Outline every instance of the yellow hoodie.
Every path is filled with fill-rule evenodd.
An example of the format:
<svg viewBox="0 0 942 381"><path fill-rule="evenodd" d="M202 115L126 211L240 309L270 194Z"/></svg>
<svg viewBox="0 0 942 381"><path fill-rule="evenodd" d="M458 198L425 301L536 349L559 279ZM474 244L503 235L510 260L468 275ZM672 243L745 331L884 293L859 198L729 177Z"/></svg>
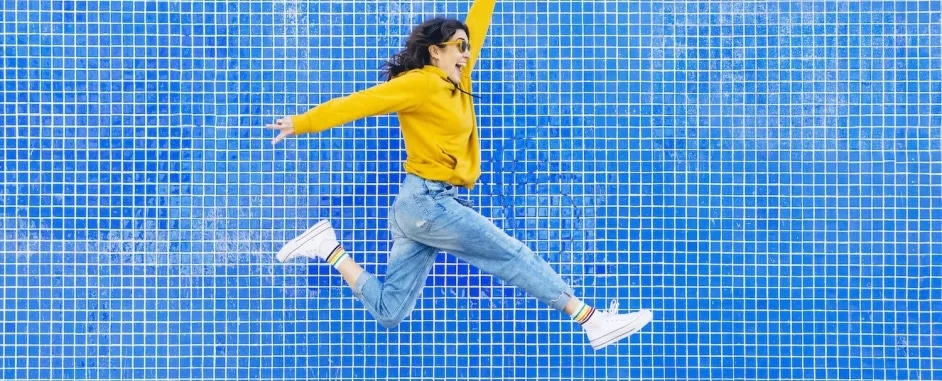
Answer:
<svg viewBox="0 0 942 381"><path fill-rule="evenodd" d="M480 146L472 97L456 89L443 70L431 65L402 74L389 81L349 95L333 99L292 118L296 135L319 132L365 117L395 112L398 116L407 154L404 170L425 179L443 181L472 190L481 172ZM469 11L466 21L470 32L469 38L472 46L469 59L462 70L461 89L473 94L470 76L486 36L496 0L476 0Z"/></svg>

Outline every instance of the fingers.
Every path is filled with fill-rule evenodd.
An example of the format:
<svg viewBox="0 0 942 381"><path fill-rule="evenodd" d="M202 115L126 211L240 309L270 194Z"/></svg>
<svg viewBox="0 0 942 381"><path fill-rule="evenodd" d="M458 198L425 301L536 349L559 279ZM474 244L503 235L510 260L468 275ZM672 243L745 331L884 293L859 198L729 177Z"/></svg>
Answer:
<svg viewBox="0 0 942 381"><path fill-rule="evenodd" d="M273 145L278 143L285 139L287 137L293 134L293 130L290 129L286 126L281 128L279 132L279 133L276 137L272 139L271 144Z"/></svg>
<svg viewBox="0 0 942 381"><path fill-rule="evenodd" d="M293 126L290 120L279 119L274 122L276 123L267 124L265 128L272 130L276 130L280 132L276 137L272 139L271 144L276 144L280 142L289 136L293 134Z"/></svg>
<svg viewBox="0 0 942 381"><path fill-rule="evenodd" d="M280 130L290 126L285 124L283 119L277 119L275 123L266 125L266 128L274 130Z"/></svg>

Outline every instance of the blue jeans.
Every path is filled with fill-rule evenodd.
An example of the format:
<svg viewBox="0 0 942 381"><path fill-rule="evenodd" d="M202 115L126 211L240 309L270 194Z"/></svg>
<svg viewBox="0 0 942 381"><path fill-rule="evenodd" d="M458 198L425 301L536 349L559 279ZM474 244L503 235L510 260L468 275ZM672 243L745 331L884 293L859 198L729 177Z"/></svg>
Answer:
<svg viewBox="0 0 942 381"><path fill-rule="evenodd" d="M390 210L389 222L394 242L388 260L384 283L373 274L365 271L352 286L353 291L380 324L388 328L396 326L413 310L438 252L445 251L510 285L520 288L556 310L563 311L573 294L571 289L550 266L523 243L507 234L482 215L471 208L470 202L457 198L457 188L449 183L427 180L408 173Z"/></svg>

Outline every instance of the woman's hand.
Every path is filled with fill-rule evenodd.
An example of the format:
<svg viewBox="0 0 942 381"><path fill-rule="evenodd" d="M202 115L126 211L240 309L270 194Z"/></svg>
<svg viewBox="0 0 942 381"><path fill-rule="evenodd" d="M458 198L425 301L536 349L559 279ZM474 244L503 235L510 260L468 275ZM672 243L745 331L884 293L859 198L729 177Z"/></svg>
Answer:
<svg viewBox="0 0 942 381"><path fill-rule="evenodd" d="M266 128L279 131L279 134L272 140L271 144L276 144L284 139L289 136L294 136L294 127L291 118L287 117L282 119L278 119L274 124L267 124Z"/></svg>

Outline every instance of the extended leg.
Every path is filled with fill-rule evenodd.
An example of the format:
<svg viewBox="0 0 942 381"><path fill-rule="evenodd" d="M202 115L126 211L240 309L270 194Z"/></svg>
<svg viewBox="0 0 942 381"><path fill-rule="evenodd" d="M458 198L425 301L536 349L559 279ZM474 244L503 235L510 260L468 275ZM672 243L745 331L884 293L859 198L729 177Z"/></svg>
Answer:
<svg viewBox="0 0 942 381"><path fill-rule="evenodd" d="M599 311L576 298L572 290L548 264L523 243L507 234L482 215L454 197L454 191L449 185L436 182L425 182L430 197L418 198L417 206L422 212L412 224L402 224L403 228L412 239L451 253L486 272L496 276L508 284L519 288L555 309L565 312L583 327L593 348L601 349L618 341L641 329L653 319L652 311L644 310L627 314L617 314L617 301L606 311Z"/></svg>

